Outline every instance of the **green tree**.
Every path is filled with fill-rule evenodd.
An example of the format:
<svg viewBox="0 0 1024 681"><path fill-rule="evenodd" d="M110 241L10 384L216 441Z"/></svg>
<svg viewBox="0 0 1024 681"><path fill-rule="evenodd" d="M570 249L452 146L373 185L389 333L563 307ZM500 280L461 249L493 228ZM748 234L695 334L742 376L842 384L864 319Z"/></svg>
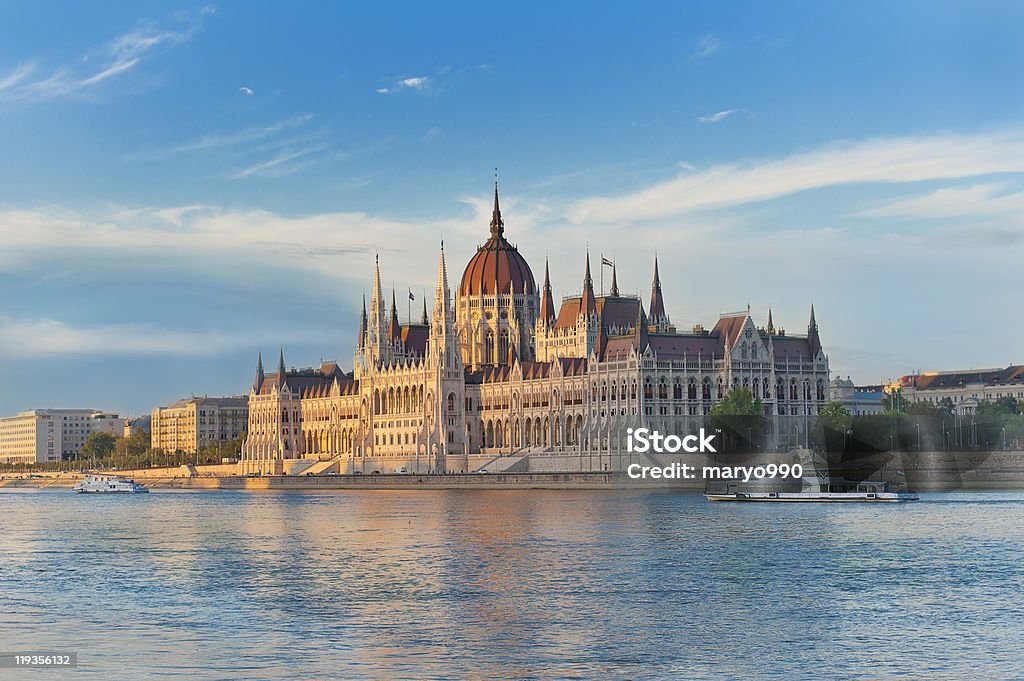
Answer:
<svg viewBox="0 0 1024 681"><path fill-rule="evenodd" d="M116 439L114 435L104 432L94 432L87 437L81 449L81 458L90 460L97 463L112 455L115 449Z"/></svg>
<svg viewBox="0 0 1024 681"><path fill-rule="evenodd" d="M749 388L734 388L724 395L722 400L708 411L708 421L712 428L721 432L725 449L733 451L761 449L763 447L766 421L764 406L760 399L754 398Z"/></svg>
<svg viewBox="0 0 1024 681"><path fill-rule="evenodd" d="M852 415L841 403L833 401L825 405L818 414L815 424L815 438L817 445L827 452L839 452L845 450L848 437L851 431L853 419Z"/></svg>
<svg viewBox="0 0 1024 681"><path fill-rule="evenodd" d="M909 405L907 401L902 395L901 390L897 389L887 393L881 402L886 413L901 413L905 412Z"/></svg>

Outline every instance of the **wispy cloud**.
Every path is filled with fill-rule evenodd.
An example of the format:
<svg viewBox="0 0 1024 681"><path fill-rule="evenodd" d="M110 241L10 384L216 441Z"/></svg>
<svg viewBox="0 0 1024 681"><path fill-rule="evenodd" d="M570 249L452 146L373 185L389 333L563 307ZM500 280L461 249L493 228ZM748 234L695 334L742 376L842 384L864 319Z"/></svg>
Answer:
<svg viewBox="0 0 1024 681"><path fill-rule="evenodd" d="M0 80L0 99L20 101L44 101L94 92L97 86L132 70L149 54L159 47L168 47L184 43L191 39L201 26L201 16L209 13L203 9L197 15L179 14L177 28L165 28L150 20L142 20L131 30L110 40L106 45L90 51L81 62L57 67L41 77L33 78L41 69L34 61L20 65ZM100 66L90 68L94 61L99 61Z"/></svg>
<svg viewBox="0 0 1024 681"><path fill-rule="evenodd" d="M978 176L990 174L1024 172L1024 129L986 134L883 138L838 143L780 158L716 165L699 172L684 174L623 196L586 198L571 205L567 211L568 220L578 224L597 221L618 222L645 220L772 199L812 189L860 183L899 183Z"/></svg>
<svg viewBox="0 0 1024 681"><path fill-rule="evenodd" d="M697 117L699 122L707 124L713 124L721 121L738 112L743 111L742 109L728 109L726 110L720 111L710 115Z"/></svg>
<svg viewBox="0 0 1024 681"><path fill-rule="evenodd" d="M703 59L709 57L718 52L721 46L721 41L715 34L707 34L700 39L697 43L691 58L694 59Z"/></svg>
<svg viewBox="0 0 1024 681"><path fill-rule="evenodd" d="M205 135L185 143L155 153L164 155L205 150L226 147L263 140L288 130L304 126L313 120L313 115L309 113L290 117L267 125L255 126L250 126L234 132Z"/></svg>
<svg viewBox="0 0 1024 681"><path fill-rule="evenodd" d="M239 88L239 90L243 95L250 96L254 94L254 90L252 88L245 86L243 86Z"/></svg>
<svg viewBox="0 0 1024 681"><path fill-rule="evenodd" d="M245 179L253 176L270 177L281 177L294 174L308 166L311 161L310 156L328 148L323 144L297 149L285 150L268 160L264 160L239 170L229 173L228 178L233 179Z"/></svg>
<svg viewBox="0 0 1024 681"><path fill-rule="evenodd" d="M975 184L963 187L947 187L938 189L930 193L899 200L876 208L857 212L857 216L937 219L950 218L1000 216L1009 215L1018 216L1024 214L1024 192L1006 191L1009 185L1005 182Z"/></svg>

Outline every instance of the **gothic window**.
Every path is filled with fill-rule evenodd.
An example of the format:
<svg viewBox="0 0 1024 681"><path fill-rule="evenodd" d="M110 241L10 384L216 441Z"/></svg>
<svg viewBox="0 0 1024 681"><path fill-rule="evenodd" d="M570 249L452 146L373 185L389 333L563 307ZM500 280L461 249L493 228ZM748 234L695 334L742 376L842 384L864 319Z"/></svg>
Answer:
<svg viewBox="0 0 1024 681"><path fill-rule="evenodd" d="M709 379L705 377L702 383L702 399L707 400L711 400L711 385Z"/></svg>
<svg viewBox="0 0 1024 681"><path fill-rule="evenodd" d="M494 337L492 332L488 330L485 336L485 345L483 363L495 363L494 354Z"/></svg>
<svg viewBox="0 0 1024 681"><path fill-rule="evenodd" d="M796 380L792 378L790 386L790 399L794 401L798 400L798 389Z"/></svg>
<svg viewBox="0 0 1024 681"><path fill-rule="evenodd" d="M455 397L454 393L449 393L447 400L447 410L449 414L454 413L455 411Z"/></svg>
<svg viewBox="0 0 1024 681"><path fill-rule="evenodd" d="M666 380L663 378L659 381L658 394L659 399L667 399L668 396Z"/></svg>
<svg viewBox="0 0 1024 681"><path fill-rule="evenodd" d="M776 398L781 401L785 399L785 391L783 382L781 378L777 379L776 386Z"/></svg>
<svg viewBox="0 0 1024 681"><path fill-rule="evenodd" d="M645 380L644 389L644 399L653 399L653 389L649 378Z"/></svg>
<svg viewBox="0 0 1024 681"><path fill-rule="evenodd" d="M673 386L673 399L677 400L682 399L682 385L680 379L675 379Z"/></svg>

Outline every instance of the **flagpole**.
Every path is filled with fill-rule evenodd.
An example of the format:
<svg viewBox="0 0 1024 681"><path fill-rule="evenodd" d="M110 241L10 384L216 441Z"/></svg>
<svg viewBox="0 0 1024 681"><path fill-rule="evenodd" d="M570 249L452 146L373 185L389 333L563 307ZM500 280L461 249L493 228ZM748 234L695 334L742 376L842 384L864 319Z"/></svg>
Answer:
<svg viewBox="0 0 1024 681"><path fill-rule="evenodd" d="M603 253L601 253L600 278L600 284L601 296L604 296L603 280L603 276L604 258Z"/></svg>
<svg viewBox="0 0 1024 681"><path fill-rule="evenodd" d="M407 290L407 316L408 324L411 325L411 302L412 298L411 289Z"/></svg>

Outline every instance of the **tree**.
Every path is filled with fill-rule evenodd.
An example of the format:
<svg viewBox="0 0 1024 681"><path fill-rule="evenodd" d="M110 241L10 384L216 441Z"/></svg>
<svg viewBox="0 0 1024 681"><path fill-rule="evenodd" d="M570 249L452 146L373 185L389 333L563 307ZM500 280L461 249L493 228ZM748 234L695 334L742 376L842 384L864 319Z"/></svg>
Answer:
<svg viewBox="0 0 1024 681"><path fill-rule="evenodd" d="M827 452L845 451L847 437L851 430L853 419L851 414L841 403L833 401L825 405L818 414L815 425L815 437L817 444Z"/></svg>
<svg viewBox="0 0 1024 681"><path fill-rule="evenodd" d="M85 459L89 459L95 462L109 457L115 450L116 439L114 435L106 432L94 432L87 437L81 449L81 457Z"/></svg>
<svg viewBox="0 0 1024 681"><path fill-rule="evenodd" d="M895 389L886 393L882 401L885 412L897 413L901 413L905 412L908 406L908 402L902 395L900 389Z"/></svg>
<svg viewBox="0 0 1024 681"><path fill-rule="evenodd" d="M719 430L723 436L724 446L727 450L760 449L763 445L766 420L763 404L760 399L754 398L749 388L734 388L724 395L723 399L708 411L708 420L712 428Z"/></svg>

